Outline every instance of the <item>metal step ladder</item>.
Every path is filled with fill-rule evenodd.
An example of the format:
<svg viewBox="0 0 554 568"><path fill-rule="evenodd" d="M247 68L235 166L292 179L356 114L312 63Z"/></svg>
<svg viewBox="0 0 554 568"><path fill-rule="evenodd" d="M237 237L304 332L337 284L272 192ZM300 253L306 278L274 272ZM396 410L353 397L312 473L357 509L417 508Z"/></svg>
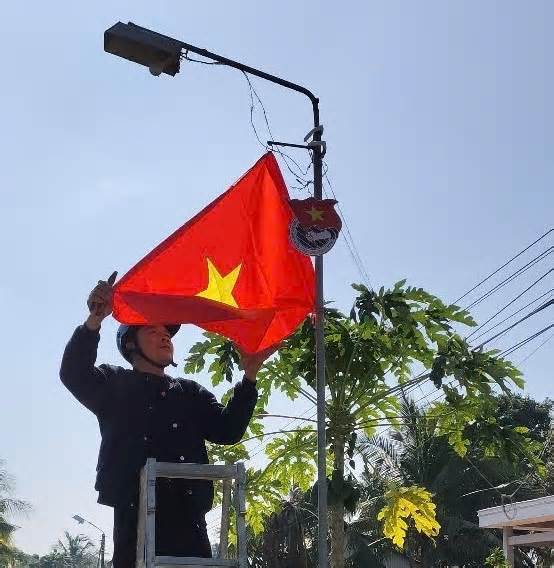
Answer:
<svg viewBox="0 0 554 568"><path fill-rule="evenodd" d="M240 462L233 465L213 465L189 464L158 462L150 457L141 471L140 480L140 495L138 516L136 568L194 568L198 567L211 568L227 567L238 568L247 568L247 562L245 510L245 485L246 477L244 464ZM155 547L156 479L159 477L174 478L216 480L234 480L233 487L234 504L237 515L236 523L237 531L237 559L156 556Z"/></svg>

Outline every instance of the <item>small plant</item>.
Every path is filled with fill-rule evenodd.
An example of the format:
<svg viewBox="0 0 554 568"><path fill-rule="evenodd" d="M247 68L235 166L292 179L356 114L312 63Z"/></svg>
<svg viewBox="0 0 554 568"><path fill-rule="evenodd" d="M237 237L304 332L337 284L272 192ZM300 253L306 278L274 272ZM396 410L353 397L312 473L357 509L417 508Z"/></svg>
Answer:
<svg viewBox="0 0 554 568"><path fill-rule="evenodd" d="M494 548L485 561L486 568L510 568L510 567L505 558L502 549L498 548Z"/></svg>

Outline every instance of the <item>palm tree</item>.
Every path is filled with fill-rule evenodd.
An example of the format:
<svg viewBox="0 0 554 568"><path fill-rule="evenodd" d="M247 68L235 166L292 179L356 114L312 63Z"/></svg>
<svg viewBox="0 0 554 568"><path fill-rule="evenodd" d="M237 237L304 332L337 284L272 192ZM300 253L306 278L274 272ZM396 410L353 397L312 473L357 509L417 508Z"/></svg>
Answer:
<svg viewBox="0 0 554 568"><path fill-rule="evenodd" d="M477 520L477 510L498 504L500 497L495 491L481 491L482 488L491 489L484 484L484 477L494 485L500 485L521 477L518 465L497 459L485 458L476 452L463 459L455 453L444 438L436 436L436 423L412 401L405 399L401 408L400 427L388 436L378 436L362 439L359 446L366 465L364 485L365 493L358 517L351 525L350 529L353 535L364 535L377 540L379 536L379 526L375 519L380 508L385 487L392 482L402 486L416 485L425 487L433 493L437 509L437 516L442 528L435 542L410 530L406 540L405 553L414 567L431 567L441 568L453 565L475 568L482 567L487 556L493 548L502 545L500 536L490 531L484 531L479 528ZM534 565L526 555L518 555L517 565L522 568L530 567ZM519 497L523 498L528 489L523 487Z"/></svg>
<svg viewBox="0 0 554 568"><path fill-rule="evenodd" d="M28 511L30 507L27 503L21 500L11 497L14 487L13 479L9 475L4 466L4 462L0 459L0 559L6 564L14 558L16 554L16 550L12 543L11 539L14 532L17 528L10 520L12 515Z"/></svg>
<svg viewBox="0 0 554 568"><path fill-rule="evenodd" d="M87 568L95 566L96 560L94 554L94 545L90 538L82 534L72 535L66 530L64 533L64 540L60 539L54 548L56 553L62 558L64 568Z"/></svg>
<svg viewBox="0 0 554 568"><path fill-rule="evenodd" d="M263 533L256 535L249 535L248 544L248 553L250 564L253 568L311 568L316 565L312 561L313 550L311 545L317 537L317 518L309 493L303 493L298 489L294 489L288 499L282 501L279 511L274 513L266 520Z"/></svg>

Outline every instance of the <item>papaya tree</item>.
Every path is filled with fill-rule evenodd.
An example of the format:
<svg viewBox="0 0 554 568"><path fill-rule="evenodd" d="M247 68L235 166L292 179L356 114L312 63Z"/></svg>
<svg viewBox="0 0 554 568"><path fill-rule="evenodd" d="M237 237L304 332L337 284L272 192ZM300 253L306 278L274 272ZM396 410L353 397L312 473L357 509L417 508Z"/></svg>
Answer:
<svg viewBox="0 0 554 568"><path fill-rule="evenodd" d="M457 330L476 323L468 312L455 305L449 305L422 289L408 286L403 280L387 290L373 291L362 285L352 285L357 294L349 315L328 306L325 311L326 378L327 382L326 423L329 470L328 489L329 495L330 563L332 568L344 568L346 549L345 516L354 511L358 492L354 477L347 471L356 468L356 445L359 432L371 437L385 425L399 425L400 400L406 391L425 382L432 382L445 400L434 405L438 435L443 435L459 454L463 455L470 444L464 430L470 425L479 432L489 453L502 452L525 457L534 464L538 463L524 430L496 423L493 411L495 391L509 392L511 387L523 385L519 371L495 351L474 351ZM308 490L315 480L316 437L313 425L309 424L280 433L265 446L267 465L259 470L249 470L249 521L255 530L262 530L264 521L293 489ZM301 395L315 401L315 339L312 319L308 318L258 374L259 401L245 440L255 437L262 439L271 433L264 431L263 416L267 411L271 394L279 393L294 401ZM389 500L381 515L386 534L393 538L407 522L415 523L417 530L432 538L438 531L430 494L424 488L408 487L388 492ZM185 372L195 373L207 368L214 385L231 379L239 359L230 342L213 334L205 334L205 340L194 345L185 364Z"/></svg>

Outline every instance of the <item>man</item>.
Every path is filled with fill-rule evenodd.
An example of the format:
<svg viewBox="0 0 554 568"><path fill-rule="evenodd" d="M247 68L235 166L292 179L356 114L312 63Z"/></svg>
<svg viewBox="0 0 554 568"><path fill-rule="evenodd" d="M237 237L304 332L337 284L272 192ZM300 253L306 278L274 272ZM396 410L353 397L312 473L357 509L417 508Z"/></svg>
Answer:
<svg viewBox="0 0 554 568"><path fill-rule="evenodd" d="M244 376L225 407L211 393L192 380L170 378L163 370L169 365L174 365L172 337L179 329L179 325L120 326L117 337L118 350L132 366L132 370L110 365L95 366L101 323L112 312L114 273L108 281L100 281L90 294L87 303L90 312L85 322L77 328L66 346L61 365L60 376L63 383L77 399L97 416L101 434L95 489L99 492L98 503L114 507L114 568L131 568L135 566L137 526L138 482L140 470L149 456L161 461L183 463L208 463L205 441L221 444L233 444L241 439L251 418L257 400L256 375L263 362L275 349L252 355L242 354L241 360ZM208 480L158 479L156 489L157 504L156 519L156 551L157 555L212 557L206 528L205 514L213 505L213 485Z"/></svg>

